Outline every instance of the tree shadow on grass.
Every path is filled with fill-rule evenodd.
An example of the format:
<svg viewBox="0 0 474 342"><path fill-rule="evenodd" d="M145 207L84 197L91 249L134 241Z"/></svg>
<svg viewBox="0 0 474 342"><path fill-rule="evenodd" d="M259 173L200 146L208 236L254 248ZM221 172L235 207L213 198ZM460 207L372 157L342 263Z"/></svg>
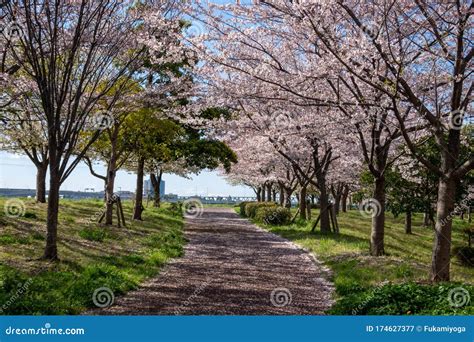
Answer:
<svg viewBox="0 0 474 342"><path fill-rule="evenodd" d="M309 227L302 228L280 227L272 227L271 232L279 235L291 240L307 239L311 240L330 239L336 242L341 242L350 244L354 244L367 243L367 239L365 239L342 233L323 233L319 231L311 232Z"/></svg>

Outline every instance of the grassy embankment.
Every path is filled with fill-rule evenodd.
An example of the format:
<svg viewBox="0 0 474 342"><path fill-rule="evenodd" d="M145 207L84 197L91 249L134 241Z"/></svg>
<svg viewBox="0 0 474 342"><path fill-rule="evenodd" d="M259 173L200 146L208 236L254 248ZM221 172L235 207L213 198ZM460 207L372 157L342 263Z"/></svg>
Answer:
<svg viewBox="0 0 474 342"><path fill-rule="evenodd" d="M45 244L46 205L34 203L33 199L20 199L24 204L24 212L22 216L16 217L7 216L5 210L0 211L0 301L3 314L77 314L87 308L94 307L92 297L95 290L102 287L110 288L117 296L135 288L147 278L157 275L167 260L182 255L184 240L182 233L183 221L182 214L166 204L161 209L149 207L143 212L143 222L131 221L132 204L129 200L123 203L127 227L107 227L94 223L103 206L102 200L61 200L60 204L58 245L60 261L53 263L39 260ZM9 199L0 197L0 206L2 210Z"/></svg>
<svg viewBox="0 0 474 342"><path fill-rule="evenodd" d="M382 257L372 257L368 254L371 219L361 215L358 210L352 210L346 213L339 213L338 220L341 234L323 234L317 231L312 233L311 228L319 210L313 210L311 223L299 221L287 226L269 226L256 222L267 230L293 241L302 247L312 252L332 270L337 302L330 313L339 314L474 314L474 265L464 265L453 255L451 262L452 283L432 286L426 283L429 276L433 239L434 235L431 228L422 227L422 214L415 214L413 218L413 234L405 234L403 214L396 219L388 212L386 216L385 235L385 250L387 255ZM471 225L466 221L455 218L453 224L453 234L452 238L453 248L468 245L463 229ZM471 293L469 297L461 289L451 292L452 301L447 300L451 290L460 287ZM451 304L460 304L465 301L459 308ZM296 209L292 209L293 215Z"/></svg>

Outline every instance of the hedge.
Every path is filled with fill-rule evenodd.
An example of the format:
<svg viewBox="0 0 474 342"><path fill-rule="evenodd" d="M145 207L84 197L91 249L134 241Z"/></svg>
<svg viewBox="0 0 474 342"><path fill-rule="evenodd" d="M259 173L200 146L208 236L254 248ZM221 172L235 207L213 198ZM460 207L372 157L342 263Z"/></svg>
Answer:
<svg viewBox="0 0 474 342"><path fill-rule="evenodd" d="M268 225L281 225L288 224L291 219L291 213L289 209L277 206L279 207L263 207L257 208L255 218L259 221L264 223Z"/></svg>

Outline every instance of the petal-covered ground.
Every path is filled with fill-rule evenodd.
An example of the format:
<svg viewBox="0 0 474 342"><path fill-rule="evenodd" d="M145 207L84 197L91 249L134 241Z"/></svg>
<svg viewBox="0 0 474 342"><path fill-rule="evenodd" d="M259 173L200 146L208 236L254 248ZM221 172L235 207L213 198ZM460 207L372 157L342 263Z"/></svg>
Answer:
<svg viewBox="0 0 474 342"><path fill-rule="evenodd" d="M185 248L185 256L171 262L159 276L148 281L137 290L115 300L115 304L109 308L93 310L92 314L131 315L276 315L283 314L296 315L323 314L332 304L333 285L327 280L328 270L310 255L291 242L264 230L237 215L231 208L206 208L200 217L187 218L186 237L189 241Z"/></svg>

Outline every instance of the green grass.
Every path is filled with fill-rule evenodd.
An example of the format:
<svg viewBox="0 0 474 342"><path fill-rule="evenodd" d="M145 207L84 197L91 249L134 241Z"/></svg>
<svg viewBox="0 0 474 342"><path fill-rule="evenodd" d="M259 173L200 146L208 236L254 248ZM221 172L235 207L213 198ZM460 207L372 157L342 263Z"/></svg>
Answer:
<svg viewBox="0 0 474 342"><path fill-rule="evenodd" d="M474 313L474 287L470 286L474 283L474 267L461 264L453 255L451 262L451 272L452 284L426 286L429 275L434 234L431 228L422 227L422 214L415 214L413 218L413 234L404 234L404 216L395 218L388 212L386 216L385 237L385 250L387 255L378 258L368 255L371 219L362 216L357 209L344 213L339 213L338 220L341 234L323 234L318 231L311 233L312 224L318 214L318 210L313 210L311 223L299 221L287 226L269 226L255 222L266 229L290 240L313 253L332 270L336 293L337 304L331 313L342 314L350 314L354 308L369 302L378 307L379 311L368 309L357 313L380 313L384 306L386 314L418 313L435 314ZM429 288L434 288L440 293L445 293L446 288L463 286L470 291L471 303L458 309L450 307L442 294L439 303L442 309L429 306L421 307L413 301L404 307L396 308L368 301L368 297L378 298L373 293L384 292L384 286L395 292L400 289L389 286L409 286L411 283L427 292ZM463 229L469 226L468 221L455 218L453 224L452 244L453 248L467 244ZM426 304L433 297L426 295Z"/></svg>
<svg viewBox="0 0 474 342"><path fill-rule="evenodd" d="M101 287L109 287L116 296L136 288L147 278L157 275L168 260L182 255L185 240L182 233L183 221L181 213L171 210L167 203L161 209L149 207L143 213L143 222L131 221L132 205L131 201L123 201L124 213L127 220L127 227L118 228L117 226L106 227L95 223L96 214L101 212L103 205L102 200L61 200L60 204L58 245L60 261L53 263L39 260L42 254L45 242L46 205L34 203L32 199L22 199L26 211L21 217L7 217L4 211L0 211L0 304L0 311L4 314L77 314L86 309L94 307L92 296L95 290ZM0 197L0 206L3 208L7 199Z"/></svg>

